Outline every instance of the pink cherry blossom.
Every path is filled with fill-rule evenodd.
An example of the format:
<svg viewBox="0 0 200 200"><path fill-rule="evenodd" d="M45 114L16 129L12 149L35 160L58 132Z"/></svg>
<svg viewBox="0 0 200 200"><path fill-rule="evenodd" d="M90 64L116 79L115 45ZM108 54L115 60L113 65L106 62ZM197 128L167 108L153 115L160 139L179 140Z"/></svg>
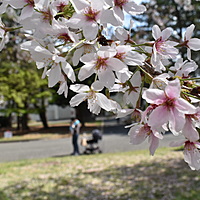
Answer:
<svg viewBox="0 0 200 200"><path fill-rule="evenodd" d="M199 170L200 168L200 143L196 141L194 142L192 142L186 139L187 140L185 140L178 142L172 142L171 141L170 146L174 147L184 145L184 150L183 155L184 153L184 158L185 162L187 162L191 169L194 170Z"/></svg>
<svg viewBox="0 0 200 200"><path fill-rule="evenodd" d="M147 89L143 94L143 98L149 103L154 105L155 107L149 116L148 123L153 129L157 130L163 126L163 125L168 124L171 131L175 134L177 134L182 130L185 123L185 114L194 114L195 112L195 107L192 105L187 101L180 97L181 88L179 79L175 79L174 81L170 81L164 90L165 91L158 89Z"/></svg>
<svg viewBox="0 0 200 200"><path fill-rule="evenodd" d="M179 52L174 46L178 44L178 43L171 41L168 40L168 39L172 33L172 29L171 28L167 28L162 31L160 29L157 25L154 25L152 29L152 34L155 40L155 41L153 45L153 53L151 59L151 64L155 67L157 71L165 70L165 68L162 62L162 58L163 59L175 58Z"/></svg>
<svg viewBox="0 0 200 200"><path fill-rule="evenodd" d="M148 138L150 154L154 154L165 131L170 131L175 135L181 133L185 139L179 143L184 146L184 159L192 169L200 170L200 144L199 140L200 116L200 108L192 104L195 96L199 102L199 83L192 80L196 78L190 77L190 73L195 71L198 67L191 57L191 50L200 50L200 39L192 37L195 25L191 24L186 30L183 42L179 44L169 39L173 32L172 28L166 28L162 30L155 24L152 29L152 34L155 41L138 43L138 36L134 35L138 44L133 41L131 31L133 23L131 22L129 31L125 30L125 14L134 15L143 13L147 9L142 5L137 5L134 0L0 0L0 14L9 11L19 23L19 27L6 27L0 19L0 51L9 40L9 33L23 27L23 34L27 37L26 42L21 45L22 49L30 52L31 57L36 63L38 69L43 69L42 78L48 77L48 86L52 87L58 84L60 88L56 91L59 95L63 94L67 98L69 88L77 94L70 99L70 106L78 106L81 102L86 101L91 112L98 115L102 108L118 117L129 115L132 121L137 122L129 126L130 143L139 144ZM187 54L188 60L184 61L180 57L177 47L183 47L187 47ZM145 110L139 110L141 95L149 104ZM75 73L77 71L78 81L82 82L89 78L90 86L82 84L75 84L76 78ZM17 43L22 39L18 39L22 34L18 34L14 39ZM19 58L28 54L24 53L15 55ZM117 93L116 97L110 96L111 92ZM21 9L21 11L15 13L14 9ZM169 68L174 61L175 65ZM68 8L74 13L68 12Z"/></svg>
<svg viewBox="0 0 200 200"><path fill-rule="evenodd" d="M85 2L83 1L78 0L77 2L73 1L73 3L83 9L79 10L77 10L77 12L73 14L73 15L70 19L68 25L73 28L81 28L85 37L87 40L91 40L95 39L98 33L99 28L100 18L102 13L103 7L103 5L101 1L98 2L94 0L91 0L90 5L86 0ZM84 2L83 4L81 3ZM80 1L80 5L79 3Z"/></svg>
<svg viewBox="0 0 200 200"><path fill-rule="evenodd" d="M200 138L199 139L199 134L195 126L195 122L193 121L193 117L196 115L186 115L185 122L184 126L182 130L183 135L192 142L195 141L199 140Z"/></svg>
<svg viewBox="0 0 200 200"><path fill-rule="evenodd" d="M151 155L154 155L155 151L158 147L159 143L159 139L161 139L164 137L161 134L155 131L152 131L151 127L147 124L141 125L143 124L137 124L139 125L135 125L129 130L128 134L130 137L130 143L135 145L138 144L142 143L147 138L149 138L149 144L150 142L149 150Z"/></svg>
<svg viewBox="0 0 200 200"><path fill-rule="evenodd" d="M133 51L136 49L134 48L129 45L112 45L112 46L116 51L117 52L115 56L113 57L117 58L123 62L128 65L135 66L140 65L141 67L144 63L146 57L144 55L137 53L139 52Z"/></svg>

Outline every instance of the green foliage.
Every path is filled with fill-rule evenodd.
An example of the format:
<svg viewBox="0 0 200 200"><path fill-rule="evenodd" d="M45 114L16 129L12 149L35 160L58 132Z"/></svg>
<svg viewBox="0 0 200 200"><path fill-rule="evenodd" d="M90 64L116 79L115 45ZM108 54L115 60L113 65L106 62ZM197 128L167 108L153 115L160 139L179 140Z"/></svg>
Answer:
<svg viewBox="0 0 200 200"><path fill-rule="evenodd" d="M48 98L52 95L51 94L49 90L47 90L47 80L41 79L41 76L39 72L36 68L33 63L28 63L28 65L26 68L22 66L21 67L18 63L8 62L2 62L1 64L0 71L1 75L0 80L0 94L4 97L4 101L8 102L7 108L8 107L8 111L10 112L12 111L20 113L25 113L31 112L31 109L28 109L30 104L38 104L41 99L44 98ZM9 109L12 108L12 110Z"/></svg>
<svg viewBox="0 0 200 200"><path fill-rule="evenodd" d="M10 116L13 112L17 114L21 118L17 120L21 124L22 129L28 128L27 121L28 123L28 113L39 113L41 117L41 112L45 113L46 106L45 102L51 97L51 93L47 86L47 80L41 79L41 71L37 70L35 64L31 59L29 53L21 50L19 46L23 41L26 41L24 34L20 29L15 29L17 30L9 32L9 41L6 45L6 48L1 51L0 58L1 61L0 66L0 75L1 73L0 82L0 96L3 97L4 103L6 107L2 111L6 116ZM16 21L14 16L10 12L2 14L2 20L6 27L19 27L19 25ZM46 119L43 119L44 125ZM20 129L20 124L18 126Z"/></svg>

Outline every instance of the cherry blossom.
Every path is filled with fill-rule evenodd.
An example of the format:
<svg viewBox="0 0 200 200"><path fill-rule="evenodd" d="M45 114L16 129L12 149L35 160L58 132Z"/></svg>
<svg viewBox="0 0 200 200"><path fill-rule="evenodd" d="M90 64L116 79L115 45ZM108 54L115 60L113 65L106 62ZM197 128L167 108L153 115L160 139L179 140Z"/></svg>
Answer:
<svg viewBox="0 0 200 200"><path fill-rule="evenodd" d="M20 22L26 30L30 30L34 32L34 36L38 38L42 39L47 36L47 34L46 30L51 29L52 27L51 25L54 23L56 14L57 14L57 9L52 6L51 1L47 0L38 0L38 1L37 5L35 2L35 6L34 9L38 10L32 14L33 15L28 17L28 16L21 19ZM31 24L30 22L31 19Z"/></svg>
<svg viewBox="0 0 200 200"><path fill-rule="evenodd" d="M191 59L191 50L197 51L200 50L200 39L196 38L192 38L192 36L195 26L196 25L192 24L188 27L187 27L184 38L184 44L188 47L187 50L187 56L190 61Z"/></svg>
<svg viewBox="0 0 200 200"><path fill-rule="evenodd" d="M157 71L165 70L165 68L162 62L162 58L163 59L175 58L179 52L174 46L176 46L178 43L171 41L168 40L168 39L172 33L172 29L171 28L167 28L162 31L160 29L157 25L154 25L152 29L152 34L155 40L154 44L153 45L153 53L151 59L151 64L155 67Z"/></svg>
<svg viewBox="0 0 200 200"><path fill-rule="evenodd" d="M170 67L170 71L171 69L174 73L174 76L184 77L188 77L189 73L193 72L194 71L198 68L197 64L193 61L190 61L190 62L186 60L186 61L183 62L183 60L181 57L180 60L179 58L173 67Z"/></svg>
<svg viewBox="0 0 200 200"><path fill-rule="evenodd" d="M156 131L152 131L151 127L147 124L141 125L143 124L139 124L134 126L129 130L128 134L130 137L130 143L135 145L138 144L142 143L148 136L150 145L149 148L149 150L151 155L154 155L155 151L158 147L159 143L159 139L161 139L163 138L162 134L161 134Z"/></svg>
<svg viewBox="0 0 200 200"><path fill-rule="evenodd" d="M101 109L102 108L107 111L115 110L116 108L116 102L113 101L109 99L104 95L102 93L98 93L104 88L103 84L98 81L95 81L91 86L91 88L89 88L89 86L81 84L71 85L70 88L73 91L79 93L73 97L70 101L70 104L72 107L77 106L83 101L87 100L88 104L88 108L91 112L98 115Z"/></svg>
<svg viewBox="0 0 200 200"><path fill-rule="evenodd" d="M64 93L65 98L67 98L68 94L68 87L67 80L64 79L66 78L62 75L61 74L60 81L60 85L58 91L56 92L60 95Z"/></svg>
<svg viewBox="0 0 200 200"><path fill-rule="evenodd" d="M177 142L172 142L171 141L170 146L175 147L184 145L184 150L183 155L184 153L184 158L185 162L187 162L191 169L194 170L199 170L200 168L200 143L196 141L194 142L192 142L186 139L186 140L181 141Z"/></svg>
<svg viewBox="0 0 200 200"><path fill-rule="evenodd" d="M67 6L69 4L69 0L54 0L52 4L52 6L56 8L57 12L64 12L65 6Z"/></svg>
<svg viewBox="0 0 200 200"><path fill-rule="evenodd" d="M113 72L113 71L117 71L118 73L122 73L128 71L128 67L123 62L118 59L113 56L115 56L117 52L113 48L107 47L100 47L97 53L90 53L83 56L80 59L85 65L82 66L79 72L78 77L80 81L84 80L90 76L94 73L98 74L99 81L103 83L105 86L109 88L113 86L115 81L115 76Z"/></svg>
<svg viewBox="0 0 200 200"><path fill-rule="evenodd" d="M73 15L72 18L70 18L68 25L73 28L81 28L86 39L88 40L92 40L96 38L99 29L98 24L100 23L100 19L103 7L103 6L100 0L98 4L97 1L93 0L91 0L91 4L88 5L87 2L84 8ZM76 2L74 1L73 1L74 3Z"/></svg>
<svg viewBox="0 0 200 200"><path fill-rule="evenodd" d="M0 7L0 14L4 13L5 12L8 5L9 5L14 8L17 9L23 8L21 12L20 19L21 20L26 19L24 18L31 17L33 15L34 11L35 4L36 5L42 0L4 0L1 6Z"/></svg>
<svg viewBox="0 0 200 200"><path fill-rule="evenodd" d="M0 39L1 37L0 44L0 52L4 47L7 42L8 42L9 38L9 33L5 31L5 26L1 20L0 18Z"/></svg>
<svg viewBox="0 0 200 200"><path fill-rule="evenodd" d="M69 44L70 48L74 42L74 46L75 45L79 42L79 35L78 35L71 31L69 29L66 25L66 23L69 21L65 19L61 19L63 20L56 21L52 21L52 26L50 28L46 29L46 33L48 33L51 37L55 38L55 37L60 41L56 41L60 44L61 41L65 46L68 44Z"/></svg>
<svg viewBox="0 0 200 200"><path fill-rule="evenodd" d="M116 21L109 21L109 17L107 21L114 24L112 25L115 25L117 22L118 25L122 25L124 20L124 13L123 11L127 12L128 14L133 15L140 14L146 11L146 10L145 6L141 5L137 5L134 1L130 0L105 0L106 3L111 7L112 7L112 12L114 13L109 12L108 15L109 15L111 19L113 19L113 15Z"/></svg>
<svg viewBox="0 0 200 200"><path fill-rule="evenodd" d="M135 109L136 105L136 104L139 98L140 94L140 90L141 82L142 82L141 80L141 76L139 71L137 71L131 78L129 83L129 87L126 90L124 96L124 100L128 105L130 102Z"/></svg>
<svg viewBox="0 0 200 200"><path fill-rule="evenodd" d="M143 98L149 103L155 105L155 109L150 113L148 123L150 127L156 130L160 129L163 125L168 124L169 124L169 129L175 134L177 134L182 130L185 123L185 114L194 114L195 112L195 107L192 105L187 101L180 97L180 90L181 92L180 81L177 79L173 80L175 81L170 81L166 87L164 91L159 89L147 89L143 94Z"/></svg>
<svg viewBox="0 0 200 200"><path fill-rule="evenodd" d="M60 52L51 45L49 45L49 49L45 48L35 41L29 42L30 41L26 42L22 45L22 48L26 50L26 49L30 50L32 57L36 62L37 66L39 69L44 68L43 77L42 75L43 79L47 74L48 76L48 83L49 87L53 87L54 85L60 81L62 75L62 71L73 83L75 80L75 75L73 69L69 63L67 62L66 62L65 58L61 57L59 54ZM50 69L47 68L50 67Z"/></svg>
<svg viewBox="0 0 200 200"><path fill-rule="evenodd" d="M79 62L81 57L82 57L82 55L89 53L96 53L97 51L97 46L95 42L96 41L90 41L92 42L86 41L84 41L84 42L76 47L76 49L73 54L72 61L74 66L77 66Z"/></svg>
<svg viewBox="0 0 200 200"><path fill-rule="evenodd" d="M136 49L134 48L129 45L116 45L118 46L112 45L113 48L116 49L116 53L117 52L115 56L113 57L117 58L123 62L128 65L135 66L140 65L141 67L144 63L146 57L142 54L137 53L139 52L133 51Z"/></svg>

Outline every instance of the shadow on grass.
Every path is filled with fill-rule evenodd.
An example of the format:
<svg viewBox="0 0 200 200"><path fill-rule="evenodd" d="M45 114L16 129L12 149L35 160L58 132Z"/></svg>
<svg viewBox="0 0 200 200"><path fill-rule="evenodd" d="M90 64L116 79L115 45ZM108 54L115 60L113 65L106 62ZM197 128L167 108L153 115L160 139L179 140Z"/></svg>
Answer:
<svg viewBox="0 0 200 200"><path fill-rule="evenodd" d="M200 185L200 177L199 172L191 171L185 162L180 159L168 159L164 160L159 160L152 162L143 161L139 164L117 166L113 165L106 168L101 167L91 168L81 168L74 173L59 175L55 177L55 175L48 174L30 179L15 183L3 189L0 193L0 200L12 200L16 199L23 200L88 200L164 200L190 200L199 199Z"/></svg>

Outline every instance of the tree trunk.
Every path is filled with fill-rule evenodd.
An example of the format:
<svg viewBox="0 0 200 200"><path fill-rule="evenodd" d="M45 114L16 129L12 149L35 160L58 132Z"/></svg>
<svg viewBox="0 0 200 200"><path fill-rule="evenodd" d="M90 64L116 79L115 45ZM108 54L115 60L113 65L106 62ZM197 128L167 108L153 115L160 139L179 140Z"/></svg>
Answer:
<svg viewBox="0 0 200 200"><path fill-rule="evenodd" d="M48 124L46 116L46 108L44 102L44 100L42 100L41 104L43 105L39 106L36 104L34 104L34 106L38 111L38 113L40 117L40 119L43 125L43 128L48 128Z"/></svg>
<svg viewBox="0 0 200 200"><path fill-rule="evenodd" d="M12 127L12 114L10 113L8 117L8 127Z"/></svg>
<svg viewBox="0 0 200 200"><path fill-rule="evenodd" d="M28 113L26 113L22 115L21 120L21 124L22 130L29 130L28 121Z"/></svg>
<svg viewBox="0 0 200 200"><path fill-rule="evenodd" d="M41 109L39 112L40 119L42 123L44 128L48 128L48 124L46 116L46 110L45 109Z"/></svg>
<svg viewBox="0 0 200 200"><path fill-rule="evenodd" d="M20 130L21 128L21 116L18 115L17 118L17 130Z"/></svg>

